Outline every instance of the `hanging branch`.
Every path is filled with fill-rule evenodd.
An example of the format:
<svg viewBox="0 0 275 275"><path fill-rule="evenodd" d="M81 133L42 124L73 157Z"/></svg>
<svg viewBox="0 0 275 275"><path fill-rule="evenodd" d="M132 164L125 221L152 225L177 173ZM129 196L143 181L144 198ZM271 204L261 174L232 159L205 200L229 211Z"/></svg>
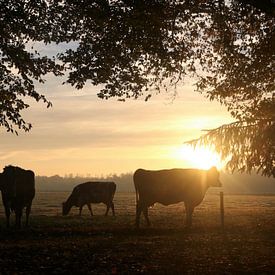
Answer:
<svg viewBox="0 0 275 275"><path fill-rule="evenodd" d="M271 176L275 177L275 119L257 119L259 120L239 121L223 125L215 129L210 130L199 138L186 142L194 146L213 146L220 155L223 160L228 160L226 167L231 172L235 171L251 173L253 170L265 176Z"/></svg>

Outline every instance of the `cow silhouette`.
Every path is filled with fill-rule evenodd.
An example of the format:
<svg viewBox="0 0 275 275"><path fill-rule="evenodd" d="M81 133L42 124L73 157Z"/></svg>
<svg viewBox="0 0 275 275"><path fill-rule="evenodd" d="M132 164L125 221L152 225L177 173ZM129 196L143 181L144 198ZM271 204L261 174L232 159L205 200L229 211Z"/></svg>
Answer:
<svg viewBox="0 0 275 275"><path fill-rule="evenodd" d="M176 204L174 203L184 202L186 211L186 224L189 228L192 224L192 215L195 207L201 203L207 190L211 186L220 187L219 174L215 166L208 170L190 169L176 169L153 171L139 169L135 172L133 177L136 193L136 227L139 227L141 213L143 212L145 218L148 226L150 225L148 214L148 207L158 203L165 205Z"/></svg>
<svg viewBox="0 0 275 275"><path fill-rule="evenodd" d="M91 208L91 203L104 203L107 207L105 214L107 217L110 207L111 207L113 215L115 215L113 200L114 195L116 190L116 184L113 182L88 182L77 185L74 189L69 197L68 197L67 201L63 203L62 214L67 215L70 211L73 206L79 207L79 215L81 215L82 209L86 204L90 211L91 215L93 215L92 206Z"/></svg>
<svg viewBox="0 0 275 275"><path fill-rule="evenodd" d="M35 176L33 171L29 170L25 170L19 167L13 166L9 165L11 166L7 166L3 169L3 173L0 173L0 188L2 195L2 199L5 210L6 219L7 227L11 226L10 225L10 215L12 211L15 211L16 221L15 225L19 228L21 227L21 219L23 210L26 206L26 226L28 226L30 213L33 199L35 195Z"/></svg>

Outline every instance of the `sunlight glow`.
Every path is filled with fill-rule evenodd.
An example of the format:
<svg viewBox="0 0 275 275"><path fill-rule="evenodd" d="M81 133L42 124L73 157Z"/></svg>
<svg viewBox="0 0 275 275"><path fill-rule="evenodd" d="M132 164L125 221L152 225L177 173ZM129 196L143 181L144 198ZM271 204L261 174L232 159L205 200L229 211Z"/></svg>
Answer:
<svg viewBox="0 0 275 275"><path fill-rule="evenodd" d="M212 166L216 166L219 171L224 165L220 157L215 151L210 148L206 147L197 147L195 148L189 145L184 145L179 148L175 154L176 158L185 162L192 167L194 167L200 169L208 169L212 167Z"/></svg>

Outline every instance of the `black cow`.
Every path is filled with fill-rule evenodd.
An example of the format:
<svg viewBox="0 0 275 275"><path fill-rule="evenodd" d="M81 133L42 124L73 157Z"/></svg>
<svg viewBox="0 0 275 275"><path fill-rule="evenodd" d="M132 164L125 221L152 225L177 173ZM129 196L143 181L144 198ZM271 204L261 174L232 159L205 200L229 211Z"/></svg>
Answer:
<svg viewBox="0 0 275 275"><path fill-rule="evenodd" d="M63 215L67 215L72 207L73 206L79 207L79 215L81 215L82 209L84 205L87 205L90 211L91 215L93 215L92 209L91 207L91 203L104 203L107 207L105 215L106 216L108 215L109 209L111 206L113 215L115 215L113 200L114 195L116 190L116 184L113 182L87 182L78 185L75 187L66 202L63 203L63 207L62 212Z"/></svg>
<svg viewBox="0 0 275 275"><path fill-rule="evenodd" d="M26 206L26 226L28 226L30 211L31 211L32 201L35 195L35 176L33 171L29 170L25 170L19 167L11 166L5 166L3 173L0 173L0 188L2 195L2 199L5 210L6 217L7 223L7 227L11 226L10 225L10 215L11 211L14 211L16 216L16 227L21 228L21 219L23 210Z"/></svg>
<svg viewBox="0 0 275 275"><path fill-rule="evenodd" d="M139 227L139 223L141 212L143 212L148 226L151 224L148 217L148 207L153 205L158 202L164 205L168 205L177 203L184 202L186 211L186 224L189 228L192 224L192 214L195 207L201 203L209 186L220 187L219 174L215 166L211 168L210 170L188 169L175 169L155 171L151 171L139 169L134 173L134 183L136 191L136 198L137 202L136 209L136 226Z"/></svg>

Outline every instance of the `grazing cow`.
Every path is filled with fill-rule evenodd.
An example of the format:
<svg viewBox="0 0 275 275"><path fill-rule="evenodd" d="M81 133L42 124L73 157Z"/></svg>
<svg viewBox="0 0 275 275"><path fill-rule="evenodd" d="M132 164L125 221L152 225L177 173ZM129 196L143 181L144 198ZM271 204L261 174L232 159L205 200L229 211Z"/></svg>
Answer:
<svg viewBox="0 0 275 275"><path fill-rule="evenodd" d="M81 215L82 209L84 205L87 205L90 211L91 215L93 215L92 209L91 207L91 203L104 203L107 207L105 215L106 217L108 214L110 206L112 209L113 217L115 214L113 200L114 195L116 190L116 184L113 182L87 182L78 185L75 187L66 202L63 203L63 207L62 212L63 215L67 215L72 207L75 206L79 207L79 215Z"/></svg>
<svg viewBox="0 0 275 275"><path fill-rule="evenodd" d="M11 211L14 211L16 216L16 227L21 228L21 219L23 210L26 206L26 226L28 226L30 212L31 210L32 201L35 195L35 176L33 171L29 170L25 170L19 167L11 166L5 166L3 173L0 173L0 188L2 195L2 199L5 210L6 217L7 223L7 227L11 226L10 225L10 215Z"/></svg>
<svg viewBox="0 0 275 275"><path fill-rule="evenodd" d="M184 202L186 211L186 224L189 228L192 224L192 214L195 207L201 203L209 186L221 187L221 183L219 180L219 173L215 167L208 170L190 169L175 169L155 171L151 171L139 169L133 175L136 194L136 226L139 227L139 222L141 213L142 211L149 227L150 223L148 216L148 207L153 205L158 202L164 205L168 205L177 203Z"/></svg>

